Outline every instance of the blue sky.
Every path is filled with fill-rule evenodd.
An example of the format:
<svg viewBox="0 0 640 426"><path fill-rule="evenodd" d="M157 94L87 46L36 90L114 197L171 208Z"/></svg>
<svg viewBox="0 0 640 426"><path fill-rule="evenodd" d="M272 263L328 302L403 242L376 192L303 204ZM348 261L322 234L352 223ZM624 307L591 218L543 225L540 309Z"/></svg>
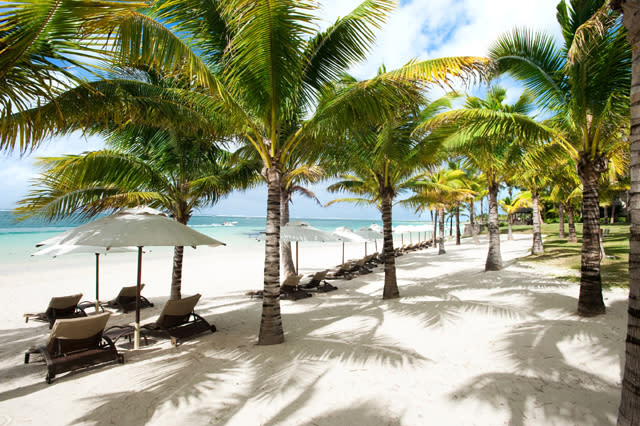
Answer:
<svg viewBox="0 0 640 426"><path fill-rule="evenodd" d="M359 78L368 78L375 75L377 69L383 62L388 69L396 68L415 58L422 59L460 55L485 56L489 45L501 34L517 26L544 30L560 38L560 32L555 19L557 0L540 0L536 2L525 2L509 0L416 0L402 1L378 34L377 42L367 61L354 67L351 72ZM0 209L12 209L16 202L28 193L30 181L37 176L38 170L34 164L36 157L78 153L102 148L103 144L99 138L75 134L49 141L30 155L23 157L17 154L1 154L0 164ZM266 211L266 188L262 186L246 192L231 194L217 205L201 212L205 214L265 216ZM376 208L341 204L321 209L314 201L295 197L291 212L293 217L380 218ZM320 2L322 6L320 13L323 27L347 14L360 3L356 0L330 0ZM521 89L515 82L504 78L500 83L508 89L508 101L514 101L521 94ZM394 218L400 220L411 220L416 218L412 210L397 206L394 210ZM335 196L325 191L326 184L317 184L311 188L324 204ZM469 90L474 93L485 90L480 87L473 87Z"/></svg>

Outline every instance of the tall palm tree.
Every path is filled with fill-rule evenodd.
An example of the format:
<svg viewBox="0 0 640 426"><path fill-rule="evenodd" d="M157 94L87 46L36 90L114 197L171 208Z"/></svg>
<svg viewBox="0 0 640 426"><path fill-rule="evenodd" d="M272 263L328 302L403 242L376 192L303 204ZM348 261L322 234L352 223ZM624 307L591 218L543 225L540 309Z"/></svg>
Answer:
<svg viewBox="0 0 640 426"><path fill-rule="evenodd" d="M186 225L197 208L217 203L220 199L233 190L243 188L255 181L259 167L255 162L237 161L231 154L205 141L178 138L167 130L132 126L111 135L108 143L109 149L82 154L39 159L40 165L46 170L34 182L35 187L28 197L18 202L16 213L24 217L35 215L49 219L60 218L79 213L90 217L100 213L143 204L163 210L180 223ZM175 246L174 251L170 299L181 299L183 246Z"/></svg>
<svg viewBox="0 0 640 426"><path fill-rule="evenodd" d="M235 132L239 142L255 149L263 164L262 176L267 184L267 206L263 309L258 344L277 344L284 340L279 302L281 180L290 156L314 140L329 139L352 123L393 116L396 105L411 101L411 86L435 81L444 82L455 76L475 77L485 72L489 60L482 58L446 58L410 63L399 69L381 74L370 80L353 85L330 104L317 105L317 100L325 86L354 64L364 59L375 39L375 33L396 4L390 0L367 0L321 33L315 30L317 3L304 1L282 0L249 3L243 0L214 0L207 2L196 0L158 0L150 15L134 14L113 24L114 44L122 67L144 64L181 76L193 85L189 89L171 93L197 109L209 104L236 123ZM46 129L61 125L58 120L44 125L39 117L36 121L23 120L17 125L3 125L0 142L20 136L28 143L47 133ZM116 124L127 120L123 112L116 111ZM302 123L297 131L289 133L292 123Z"/></svg>
<svg viewBox="0 0 640 426"><path fill-rule="evenodd" d="M339 140L329 148L326 154L328 161L343 171L342 180L327 187L331 192L344 191L357 196L333 200L329 204L340 202L351 202L376 205L382 214L384 242L383 246L385 277L383 299L400 297L397 285L392 230L392 206L397 196L415 186L421 177L420 171L436 163L440 158L439 142L433 143L413 132L417 126L442 110L450 107L450 96L445 96L430 103L424 98L420 104L407 104L396 107L396 116L382 121L373 121L348 134L344 140ZM341 85L359 84L352 77L345 76ZM331 102L333 97L329 96L326 101ZM422 109L418 111L418 105L422 105ZM339 89L334 95L340 95Z"/></svg>
<svg viewBox="0 0 640 426"><path fill-rule="evenodd" d="M631 201L628 205L632 216L629 261L629 294L628 325L626 343L626 355L619 412L617 424L621 426L630 426L637 424L637 420L640 416L640 378L637 373L640 368L640 245L636 243L640 240L640 213L638 209L640 205L640 192L631 191ZM636 153L640 151L640 133L638 127L640 120L640 70L637 66L640 60L640 0L611 0L611 7L624 13L623 18L624 25L628 30L629 41L633 47L633 72L631 88L631 123L632 129L630 134L631 152ZM637 154L631 156L631 188L637 188L640 184L640 158Z"/></svg>
<svg viewBox="0 0 640 426"><path fill-rule="evenodd" d="M78 84L78 71L90 72L92 63L108 53L104 48L111 26L107 21L122 18L136 8L147 6L141 1L104 1L98 2L87 0L25 0L21 1L7 1L0 5L0 119L29 108L38 103L50 101L59 93L73 85ZM23 140L14 141L20 143L19 149L23 151L32 148L28 145L22 144ZM14 148L13 142L1 148Z"/></svg>
<svg viewBox="0 0 640 426"><path fill-rule="evenodd" d="M513 216L519 209L531 206L531 194L526 192L520 192L516 197L512 198L507 196L498 202L501 208L507 213L508 231L508 240L513 240L513 234L512 230L513 226Z"/></svg>
<svg viewBox="0 0 640 426"><path fill-rule="evenodd" d="M565 43L559 48L551 37L542 33L519 29L501 37L490 50L492 58L496 59L500 71L507 71L521 80L535 95L540 104L553 114L557 128L562 130L562 140L568 155L574 159L583 188L583 234L581 276L581 287L578 305L578 313L585 316L603 314L605 310L602 294L600 272L598 182L601 174L606 171L611 150L624 139L625 130L628 126L631 50L618 14L609 8L606 0L564 0L559 3L557 15Z"/></svg>
<svg viewBox="0 0 640 426"><path fill-rule="evenodd" d="M485 99L469 96L463 108L444 112L428 123L428 127L436 129L447 139L446 145L454 153L465 156L467 162L482 172L486 179L489 198L489 249L484 270L498 270L502 268L498 214L498 191L502 182L509 179L521 162L524 151L542 139L548 138L553 134L553 130L527 116L534 108L533 100L529 92L525 91L513 105L505 105L506 90L498 86L490 88Z"/></svg>

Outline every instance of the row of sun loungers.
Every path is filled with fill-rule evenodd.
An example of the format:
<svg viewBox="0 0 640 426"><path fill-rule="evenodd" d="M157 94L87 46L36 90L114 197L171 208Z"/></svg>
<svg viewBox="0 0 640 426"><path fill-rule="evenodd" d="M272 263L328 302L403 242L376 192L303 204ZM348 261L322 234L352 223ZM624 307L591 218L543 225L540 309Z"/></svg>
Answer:
<svg viewBox="0 0 640 426"><path fill-rule="evenodd" d="M104 312L90 315L81 315L62 318L54 312L55 319L52 324L50 335L46 344L30 348L25 354L24 360L25 364L29 363L32 355L39 354L47 367L46 383L50 383L57 374L85 367L115 361L124 364L124 356L116 351L115 342L122 337L128 337L130 341L134 333L134 326L114 326L106 328L111 312ZM215 332L217 328L193 311L201 296L197 294L177 300L167 300L157 320L153 323L142 326L141 333L147 342L147 335L156 335L170 338L174 346L191 337L208 331ZM60 312L78 313L76 308L82 294L59 298L53 298L47 310L55 311L60 305ZM75 307L61 305L60 299L76 303Z"/></svg>

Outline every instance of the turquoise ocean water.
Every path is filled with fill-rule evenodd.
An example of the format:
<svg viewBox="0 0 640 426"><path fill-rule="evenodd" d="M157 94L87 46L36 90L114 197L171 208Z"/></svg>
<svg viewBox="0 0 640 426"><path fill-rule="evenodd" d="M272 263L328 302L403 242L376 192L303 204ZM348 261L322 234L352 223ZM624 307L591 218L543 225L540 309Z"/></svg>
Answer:
<svg viewBox="0 0 640 426"><path fill-rule="evenodd" d="M34 245L57 234L86 222L82 220L64 220L51 223L40 219L29 219L18 223L10 211L0 211L0 263L14 263L26 259L37 250ZM193 228L228 244L242 246L243 242L254 241L260 233L265 229L265 217L227 216L194 216L188 225ZM381 221L369 219L330 219L295 218L291 220L301 220L325 231L332 231L339 226L345 226L356 229L374 224L382 225ZM421 225L427 223L423 221L394 221L394 226L403 225Z"/></svg>

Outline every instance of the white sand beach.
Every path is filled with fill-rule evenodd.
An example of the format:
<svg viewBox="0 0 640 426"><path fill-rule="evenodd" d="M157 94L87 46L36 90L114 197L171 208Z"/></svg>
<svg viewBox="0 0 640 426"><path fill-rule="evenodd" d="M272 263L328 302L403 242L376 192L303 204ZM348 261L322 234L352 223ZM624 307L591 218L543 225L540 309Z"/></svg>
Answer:
<svg viewBox="0 0 640 426"><path fill-rule="evenodd" d="M93 298L95 270L92 256L31 260L1 267L3 298L0 314L0 425L180 425L485 425L615 425L619 400L626 323L627 291L623 289L605 290L606 316L582 319L575 314L579 285L554 278L551 270L538 270L517 261L531 247L531 236L519 234L514 241L501 240L505 270L483 273L487 242L477 246L467 239L460 247L447 243L447 254L439 256L433 248L397 257L400 300L382 301L383 268L349 281L332 281L340 290L297 301L281 301L286 342L275 346L256 346L262 300L248 297L245 292L262 288L262 244L252 242L243 247L185 249L183 294L203 294L196 311L218 327L217 333L203 334L175 348L166 340L154 340L136 352L119 340L126 362L58 375L51 386L44 383L45 367L39 363L22 364L26 348L44 342L49 332L47 324L22 320L23 312L43 311L51 296L83 292L87 301ZM156 306L141 312L146 322L155 318L169 293L171 251L163 249L147 253L143 262L144 293ZM101 264L101 300L114 297L121 285L135 283L135 256L124 254L107 255ZM336 265L340 260L339 245L300 244L300 266L303 273ZM113 314L109 324L131 323L133 314ZM356 248L351 248L347 258L356 256Z"/></svg>

